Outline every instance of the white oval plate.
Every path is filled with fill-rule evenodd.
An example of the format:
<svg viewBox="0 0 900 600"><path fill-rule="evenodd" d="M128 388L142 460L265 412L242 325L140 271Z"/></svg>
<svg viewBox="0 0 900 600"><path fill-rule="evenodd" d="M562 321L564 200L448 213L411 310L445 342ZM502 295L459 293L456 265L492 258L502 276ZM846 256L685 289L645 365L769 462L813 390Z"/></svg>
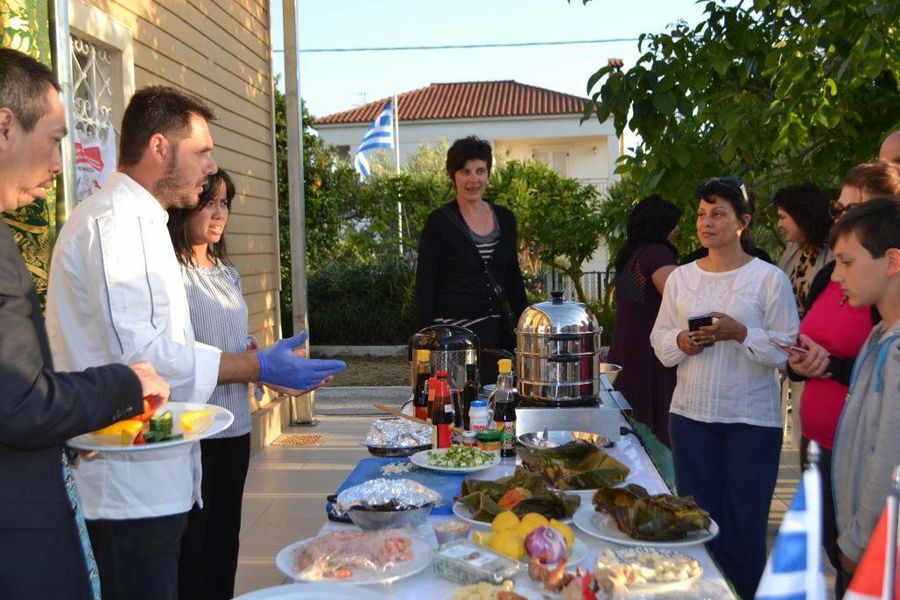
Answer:
<svg viewBox="0 0 900 600"><path fill-rule="evenodd" d="M302 583L277 586L254 591L235 598L234 600L383 600L384 595L373 590L349 584L321 583Z"/></svg>
<svg viewBox="0 0 900 600"><path fill-rule="evenodd" d="M472 516L472 511L470 507L457 501L452 505L453 514L462 520L477 526L487 528L491 528L491 523L475 520ZM570 523L574 520L571 518L558 519L562 523Z"/></svg>
<svg viewBox="0 0 900 600"><path fill-rule="evenodd" d="M375 572L363 569L356 569L351 577L347 579L337 579L305 580L301 578L297 578L294 567L295 559L295 552L311 542L317 538L310 538L290 544L278 552L275 559L276 566L280 572L295 581L310 581L311 583L358 584L364 585L389 583L415 574L427 568L431 561L431 554L432 550L428 543L417 537L411 536L412 543L410 549L414 557L408 561L404 561L383 572Z"/></svg>
<svg viewBox="0 0 900 600"><path fill-rule="evenodd" d="M714 538L719 533L719 528L716 522L711 519L709 531L695 533L684 539L668 541L636 540L627 535L620 530L612 517L606 514L596 511L592 504L583 505L574 514L573 521L576 526L587 534L600 539L623 545L634 546L649 546L655 548L669 548L684 547L704 543Z"/></svg>
<svg viewBox="0 0 900 600"><path fill-rule="evenodd" d="M222 407L203 403L179 402L169 402L164 409L173 412L173 433L181 433L185 436L180 439L162 442L129 446L118 444L106 437L98 436L93 433L87 433L72 438L65 443L71 447L79 450L112 453L153 451L192 443L209 437L225 430L234 422L234 416L230 411ZM206 409L210 410L213 418L213 423L201 432L194 432L184 433L181 429L179 418L184 412Z"/></svg>
<svg viewBox="0 0 900 600"><path fill-rule="evenodd" d="M415 453L410 457L410 461L414 464L420 467L432 470L444 472L463 473L482 471L497 465L500 461L499 453L493 453L493 460L485 464L471 467L463 467L459 468L447 467L433 465L428 462L428 452L441 453L447 453L448 448L433 450L425 450Z"/></svg>

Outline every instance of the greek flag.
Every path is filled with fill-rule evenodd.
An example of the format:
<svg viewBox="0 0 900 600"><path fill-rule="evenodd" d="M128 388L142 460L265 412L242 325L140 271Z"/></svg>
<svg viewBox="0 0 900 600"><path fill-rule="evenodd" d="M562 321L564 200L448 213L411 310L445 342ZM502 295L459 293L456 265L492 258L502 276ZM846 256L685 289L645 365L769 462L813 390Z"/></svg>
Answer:
<svg viewBox="0 0 900 600"><path fill-rule="evenodd" d="M821 540L822 511L820 474L814 463L804 473L790 507L783 520L755 596L756 600L825 600L825 593Z"/></svg>
<svg viewBox="0 0 900 600"><path fill-rule="evenodd" d="M384 108L366 132L355 156L354 165L363 180L370 176L369 165L364 153L377 148L394 148L393 127L393 116L392 103L390 99Z"/></svg>

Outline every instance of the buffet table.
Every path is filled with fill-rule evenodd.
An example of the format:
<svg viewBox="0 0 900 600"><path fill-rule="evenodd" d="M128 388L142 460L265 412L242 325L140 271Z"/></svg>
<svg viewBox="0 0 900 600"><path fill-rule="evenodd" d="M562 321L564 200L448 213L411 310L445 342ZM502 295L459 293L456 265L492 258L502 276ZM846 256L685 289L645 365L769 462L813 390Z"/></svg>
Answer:
<svg viewBox="0 0 900 600"><path fill-rule="evenodd" d="M442 600L451 597L459 585L439 577L429 568L414 575L387 584L367 586L370 590L382 592L385 598ZM735 597L703 544L697 544L676 549L697 559L703 567L703 578L686 590L665 592L651 597L655 598L730 599ZM670 492L640 442L632 433L621 437L614 447L607 450L609 454L628 465L631 471L627 481L640 484L653 494ZM587 558L579 565L584 569L591 569L596 556L606 548L618 549L624 547L588 535L572 524L577 539L581 540L588 548ZM515 580L515 591L529 598L542 599L539 583L532 582L524 570ZM511 474L515 466L515 458L510 458L487 470L471 474L478 479L494 479ZM431 524L454 518L450 515L432 515L426 523L418 528L418 532L433 548L438 546ZM319 534L355 528L355 526L326 520ZM582 504L591 504L591 492L582 492ZM627 598L639 598L651 596L631 594ZM397 458L395 462L402 463L409 459Z"/></svg>

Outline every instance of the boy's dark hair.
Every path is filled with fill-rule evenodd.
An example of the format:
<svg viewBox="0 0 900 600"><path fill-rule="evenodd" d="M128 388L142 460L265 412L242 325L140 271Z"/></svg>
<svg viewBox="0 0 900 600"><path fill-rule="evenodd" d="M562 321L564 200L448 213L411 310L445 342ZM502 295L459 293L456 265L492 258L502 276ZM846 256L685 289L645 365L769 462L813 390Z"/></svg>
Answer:
<svg viewBox="0 0 900 600"><path fill-rule="evenodd" d="M50 112L50 105L47 98L47 85L52 86L57 92L61 89L56 77L48 67L28 55L10 48L0 48L0 107L10 108L19 124L25 132L30 132L39 119Z"/></svg>
<svg viewBox="0 0 900 600"><path fill-rule="evenodd" d="M678 207L659 196L654 194L639 202L632 210L628 218L626 239L616 256L614 264L617 271L622 270L633 253L641 246L648 243L662 243L668 245L676 255L675 249L667 240L668 235L678 225L682 212Z"/></svg>
<svg viewBox="0 0 900 600"><path fill-rule="evenodd" d="M854 234L864 248L870 253L873 258L881 258L890 248L900 248L900 197L895 196L872 199L866 202L852 205L834 225L830 235L830 244L833 248L838 239Z"/></svg>
<svg viewBox="0 0 900 600"><path fill-rule="evenodd" d="M821 247L828 243L829 232L834 220L832 216L830 199L817 185L810 183L786 186L779 189L775 192L772 201L775 206L785 211L794 221L802 232L806 243L812 246Z"/></svg>
<svg viewBox="0 0 900 600"><path fill-rule="evenodd" d="M715 203L713 196L721 198L730 204L739 218L746 214L751 216L750 224L742 230L740 239L742 247L746 252L751 253L753 246L750 234L750 229L756 205L756 198L742 180L736 177L715 177L705 181L696 188L695 195L697 199Z"/></svg>
<svg viewBox="0 0 900 600"><path fill-rule="evenodd" d="M469 136L454 141L447 153L446 164L446 172L452 183L456 172L464 168L467 161L472 160L484 160L487 165L488 172L490 172L492 165L492 150L490 144L486 141L475 136Z"/></svg>
<svg viewBox="0 0 900 600"><path fill-rule="evenodd" d="M159 133L172 138L174 143L189 134L191 118L194 113L208 121L216 120L212 109L197 97L168 86L152 86L140 89L132 97L126 109L122 120L119 165L124 167L133 166L139 162L152 136Z"/></svg>
<svg viewBox="0 0 900 600"><path fill-rule="evenodd" d="M209 176L208 183L199 196L199 204L193 209L172 208L168 209L169 218L167 225L178 262L185 265L195 264L193 257L193 251L187 228L189 218L191 214L202 209L212 201L220 183L224 183L227 205L230 212L236 190L233 182L227 172L220 168L216 173ZM227 253L225 236L224 232L218 242L208 246L207 255L214 260L229 265L233 264Z"/></svg>

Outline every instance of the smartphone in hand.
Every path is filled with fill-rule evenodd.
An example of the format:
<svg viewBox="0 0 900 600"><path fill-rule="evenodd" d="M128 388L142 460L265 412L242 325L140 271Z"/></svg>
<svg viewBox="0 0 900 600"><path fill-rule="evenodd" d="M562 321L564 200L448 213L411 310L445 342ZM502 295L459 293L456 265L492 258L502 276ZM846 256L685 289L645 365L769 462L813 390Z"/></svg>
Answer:
<svg viewBox="0 0 900 600"><path fill-rule="evenodd" d="M791 344L774 338L769 338L770 343L771 343L783 351L787 353L795 352L800 353L805 353L809 351L807 349L795 344Z"/></svg>
<svg viewBox="0 0 900 600"><path fill-rule="evenodd" d="M698 330L702 327L706 326L710 326L714 323L712 317L707 315L699 316L692 317L688 319L688 330L692 332Z"/></svg>

